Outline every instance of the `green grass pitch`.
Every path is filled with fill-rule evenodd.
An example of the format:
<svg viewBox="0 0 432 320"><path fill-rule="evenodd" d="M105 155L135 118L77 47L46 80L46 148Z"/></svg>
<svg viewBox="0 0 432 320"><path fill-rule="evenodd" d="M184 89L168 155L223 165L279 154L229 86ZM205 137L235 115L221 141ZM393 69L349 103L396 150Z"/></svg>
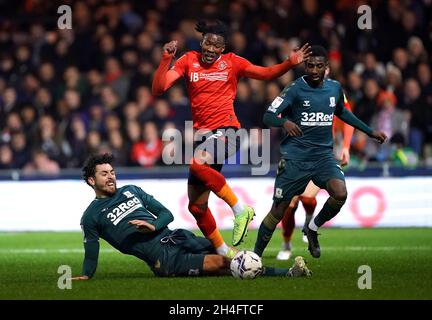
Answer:
<svg viewBox="0 0 432 320"><path fill-rule="evenodd" d="M57 286L57 281L60 276L57 272L59 265L70 265L74 275L80 274L83 256L81 233L0 233L0 299L150 299L155 300L212 299L281 300L304 299L432 299L432 229L424 228L380 229L342 229L330 228L321 230L320 240L322 252L321 259L314 259L309 254L297 229L294 235L294 256L299 255L305 257L314 276L308 278L274 278L262 277L248 281L236 280L231 277L173 278L156 278L144 262L134 257L121 254L102 241L98 269L94 278L89 281L73 282L71 290L60 290ZM263 256L264 265L284 267L291 265L293 261L277 261L275 257L281 245L280 231L278 229ZM362 275L357 272L360 265L369 265L372 271L372 289L358 289L358 280ZM247 249L252 249L256 236L256 230L251 230L245 242L239 247ZM224 239L230 239L230 231L223 231Z"/></svg>

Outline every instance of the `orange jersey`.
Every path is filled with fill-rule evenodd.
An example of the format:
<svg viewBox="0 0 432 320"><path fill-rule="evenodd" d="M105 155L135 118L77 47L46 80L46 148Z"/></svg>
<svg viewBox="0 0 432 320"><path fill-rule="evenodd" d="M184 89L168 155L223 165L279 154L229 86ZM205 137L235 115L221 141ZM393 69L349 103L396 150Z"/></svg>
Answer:
<svg viewBox="0 0 432 320"><path fill-rule="evenodd" d="M201 53L194 51L189 51L176 61L172 69L185 78L190 99L192 116L194 124L194 128L214 130L218 128L231 126L238 128L241 126L234 112L234 100L236 95L237 85L240 77L244 76L244 71L252 63L245 59L232 53L222 54L218 60L211 65L204 64L201 60Z"/></svg>

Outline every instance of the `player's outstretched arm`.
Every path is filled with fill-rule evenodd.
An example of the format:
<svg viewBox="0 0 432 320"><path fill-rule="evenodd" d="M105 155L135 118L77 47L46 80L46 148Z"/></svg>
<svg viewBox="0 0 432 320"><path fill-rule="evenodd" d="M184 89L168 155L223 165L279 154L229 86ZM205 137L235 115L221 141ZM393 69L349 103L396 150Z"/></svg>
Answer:
<svg viewBox="0 0 432 320"><path fill-rule="evenodd" d="M177 41L172 41L163 45L163 54L159 66L155 72L152 84L152 95L161 95L173 85L173 83L179 79L181 75L173 70L169 70L170 64L174 55L175 55L177 48Z"/></svg>
<svg viewBox="0 0 432 320"><path fill-rule="evenodd" d="M267 67L264 67L251 64L246 67L244 71L244 76L250 78L261 80L271 80L281 76L293 67L303 62L309 57L311 53L310 49L311 49L310 45L307 43L300 48L301 49L296 48L291 54L289 58L282 63Z"/></svg>
<svg viewBox="0 0 432 320"><path fill-rule="evenodd" d="M88 280L93 276L96 271L98 262L99 248L99 241L95 240L97 241L84 242L85 255L83 265L83 270L82 275L70 278L73 280Z"/></svg>
<svg viewBox="0 0 432 320"><path fill-rule="evenodd" d="M384 143L387 139L387 137L384 132L372 130L370 127L358 118L351 112L344 107L336 110L335 114L343 121L366 134L370 137L376 139L380 144Z"/></svg>

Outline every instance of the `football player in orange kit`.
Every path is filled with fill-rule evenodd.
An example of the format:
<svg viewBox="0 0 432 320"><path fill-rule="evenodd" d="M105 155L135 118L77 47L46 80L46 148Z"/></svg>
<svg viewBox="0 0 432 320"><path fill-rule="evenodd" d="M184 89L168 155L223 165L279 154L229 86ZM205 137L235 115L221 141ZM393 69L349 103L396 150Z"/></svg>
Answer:
<svg viewBox="0 0 432 320"><path fill-rule="evenodd" d="M235 215L232 242L233 247L239 245L247 234L247 229L255 214L253 209L240 201L226 182L225 177L220 173L223 163L217 163L217 159L226 159L237 152L240 143L234 132L240 128L240 124L236 116L233 103L236 95L237 84L240 78L244 77L262 80L272 80L282 75L294 66L299 64L309 57L310 46L306 44L298 50L294 50L288 59L281 63L267 67L254 65L248 60L233 53L227 53L223 54L228 36L228 30L225 24L219 21L214 24L199 22L196 26L196 30L203 34L201 44L201 51L189 51L178 59L170 69L170 65L177 49L177 41L172 41L164 45L162 58L154 76L151 92L155 95L160 95L171 87L182 76L186 81L191 104L192 117L194 129L206 130L211 134L206 136L204 141L195 146L194 156L190 163L188 186L189 210L197 221L198 226L206 238L211 241L218 254L231 258L235 255L236 251L225 243L218 229L214 218L208 206L208 198L211 191L226 202L232 209ZM218 147L218 140L225 140L223 148Z"/></svg>

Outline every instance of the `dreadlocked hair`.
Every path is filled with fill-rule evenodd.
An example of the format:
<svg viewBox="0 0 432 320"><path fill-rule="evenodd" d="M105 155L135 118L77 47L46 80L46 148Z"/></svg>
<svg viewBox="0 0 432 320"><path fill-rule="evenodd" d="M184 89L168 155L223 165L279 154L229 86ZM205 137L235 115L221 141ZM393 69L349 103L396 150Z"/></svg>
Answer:
<svg viewBox="0 0 432 320"><path fill-rule="evenodd" d="M208 23L204 20L200 20L196 25L195 30L203 34L203 36L210 33L213 34L218 35L222 37L226 40L228 36L228 27L222 21L218 20L214 23Z"/></svg>

